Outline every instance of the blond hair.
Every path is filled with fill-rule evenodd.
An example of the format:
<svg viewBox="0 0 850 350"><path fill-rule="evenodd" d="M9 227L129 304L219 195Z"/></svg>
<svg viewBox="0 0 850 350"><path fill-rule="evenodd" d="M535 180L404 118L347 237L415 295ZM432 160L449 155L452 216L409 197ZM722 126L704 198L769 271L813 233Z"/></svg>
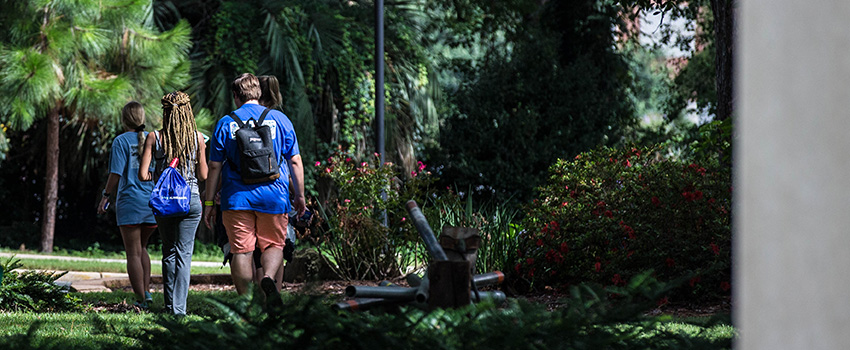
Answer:
<svg viewBox="0 0 850 350"><path fill-rule="evenodd" d="M138 157L140 158L143 152L145 135L144 136L145 120L145 114L143 106L139 102L131 101L122 108L121 115L122 124L127 129L137 131L138 151Z"/></svg>
<svg viewBox="0 0 850 350"><path fill-rule="evenodd" d="M165 155L165 161L168 162L175 158L179 159L179 168L186 170L192 170L187 167L193 159L196 149L197 137L195 120L188 95L180 91L175 91L162 97L161 101L163 110L162 131L162 148Z"/></svg>

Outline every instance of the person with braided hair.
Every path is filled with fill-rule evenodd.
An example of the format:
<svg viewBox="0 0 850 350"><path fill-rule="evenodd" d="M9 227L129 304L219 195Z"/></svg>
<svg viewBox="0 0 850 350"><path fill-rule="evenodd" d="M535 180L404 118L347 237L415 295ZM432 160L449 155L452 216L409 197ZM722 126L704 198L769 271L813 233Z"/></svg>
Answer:
<svg viewBox="0 0 850 350"><path fill-rule="evenodd" d="M148 206L148 202L153 186L150 182L141 182L138 176L142 151L147 133L145 129L145 114L143 106L139 102L131 101L122 108L121 117L124 132L113 140L110 154L109 169L110 173L97 210L97 214L104 214L107 209L111 194L116 193L116 219L126 251L127 270L132 288L136 298L134 305L142 309L147 309L152 301L152 296L149 291L151 274L150 258L147 249L148 241L157 226L152 212Z"/></svg>
<svg viewBox="0 0 850 350"><path fill-rule="evenodd" d="M251 73L243 73L232 82L231 89L234 101L238 109L220 119L216 126L210 147L210 175L206 184L204 218L207 227L212 227L215 220L214 199L218 182L221 176L221 196L222 218L233 255L231 269L233 280L239 294L247 293L253 270L252 255L256 247L261 251L261 262L265 272L260 284L270 303L281 303L275 280L272 276L282 263L288 220L288 214L293 206L299 217L304 214L306 207L304 195L303 166L294 128L290 120L278 110L268 110L258 102L262 95L258 78ZM273 154L280 167L280 176L273 180L259 183L245 183L239 171L240 155L235 134L240 127L235 118L239 118L244 124L252 120L259 121L262 114L267 113L262 123L272 130ZM290 178L292 182L292 203L290 203ZM228 166L223 166L226 159Z"/></svg>
<svg viewBox="0 0 850 350"><path fill-rule="evenodd" d="M178 91L167 94L161 99L163 111L162 129L148 134L142 156L142 161L139 171L139 178L145 181L157 180L173 158L179 159L177 168L191 188L190 212L185 216L167 217L155 217L160 232L162 243L162 273L165 310L176 315L186 315L186 302L189 288L191 260L193 251L195 234L201 218L201 204L197 182L206 180L208 170L205 155L205 145L203 136L197 129L188 94ZM147 169L155 157L155 167L153 174Z"/></svg>

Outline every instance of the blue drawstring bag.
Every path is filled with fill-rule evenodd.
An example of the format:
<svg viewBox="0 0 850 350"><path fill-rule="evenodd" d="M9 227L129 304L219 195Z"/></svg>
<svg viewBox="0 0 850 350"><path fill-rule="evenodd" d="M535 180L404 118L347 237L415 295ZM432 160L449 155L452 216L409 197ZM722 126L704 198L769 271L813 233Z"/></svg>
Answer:
<svg viewBox="0 0 850 350"><path fill-rule="evenodd" d="M153 212L156 217L162 217L183 216L188 214L190 209L191 189L179 171L175 168L178 162L178 158L174 158L166 169L162 173L159 179L154 187L150 197L149 204Z"/></svg>

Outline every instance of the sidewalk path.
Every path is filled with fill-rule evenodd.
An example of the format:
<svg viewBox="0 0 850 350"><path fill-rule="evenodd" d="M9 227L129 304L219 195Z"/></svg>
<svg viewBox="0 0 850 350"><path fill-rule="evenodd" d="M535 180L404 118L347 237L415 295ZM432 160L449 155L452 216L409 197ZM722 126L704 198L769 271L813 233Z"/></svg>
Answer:
<svg viewBox="0 0 850 350"><path fill-rule="evenodd" d="M0 258L6 258L14 256L21 259L31 259L54 260L79 261L91 261L111 263L126 263L126 260L122 259L91 258L67 256L46 255L32 254L25 254L0 252ZM196 261L192 261L192 266L201 267L220 267L222 266L221 262ZM161 265L161 260L151 259L151 265Z"/></svg>
<svg viewBox="0 0 850 350"><path fill-rule="evenodd" d="M127 273L97 272L88 272L70 271L56 281L57 284L68 286L75 291L82 292L109 291L114 288L129 286L129 281ZM126 260L122 259L87 258L81 257L12 253L0 252L0 258L16 257L22 259L45 259L75 261L92 261L110 263L126 263ZM190 283L194 284L198 283L215 284L227 284L231 283L230 274L214 274L192 275ZM192 261L192 266L213 267L222 267L220 262ZM152 276L152 283L161 283L161 275L154 274ZM151 260L152 265L161 265L161 260Z"/></svg>

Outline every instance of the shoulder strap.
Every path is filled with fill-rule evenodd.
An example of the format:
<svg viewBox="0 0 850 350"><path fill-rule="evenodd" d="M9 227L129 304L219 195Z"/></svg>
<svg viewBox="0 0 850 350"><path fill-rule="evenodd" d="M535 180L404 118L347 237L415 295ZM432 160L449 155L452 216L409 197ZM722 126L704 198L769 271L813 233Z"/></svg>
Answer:
<svg viewBox="0 0 850 350"><path fill-rule="evenodd" d="M266 116L270 111L270 109L269 108L265 108L265 109L262 113L257 123L257 126L261 126Z"/></svg>
<svg viewBox="0 0 850 350"><path fill-rule="evenodd" d="M244 124L238 116L233 112L232 112L228 114L238 125L240 128L244 127Z"/></svg>

